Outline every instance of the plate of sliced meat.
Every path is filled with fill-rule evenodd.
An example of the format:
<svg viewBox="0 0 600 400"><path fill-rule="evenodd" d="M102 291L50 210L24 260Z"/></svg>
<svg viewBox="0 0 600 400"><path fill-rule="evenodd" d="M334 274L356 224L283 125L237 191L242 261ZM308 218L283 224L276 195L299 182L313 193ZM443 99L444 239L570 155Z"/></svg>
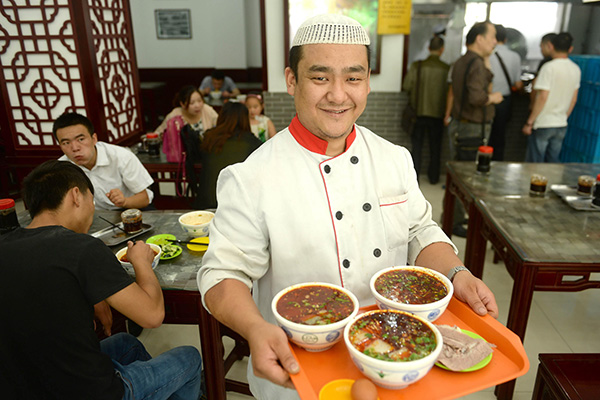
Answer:
<svg viewBox="0 0 600 400"><path fill-rule="evenodd" d="M444 369L457 372L470 372L478 370L488 365L493 356L493 349L495 345L489 343L482 337L474 332L447 325L436 325L443 337L443 349L435 365Z"/></svg>

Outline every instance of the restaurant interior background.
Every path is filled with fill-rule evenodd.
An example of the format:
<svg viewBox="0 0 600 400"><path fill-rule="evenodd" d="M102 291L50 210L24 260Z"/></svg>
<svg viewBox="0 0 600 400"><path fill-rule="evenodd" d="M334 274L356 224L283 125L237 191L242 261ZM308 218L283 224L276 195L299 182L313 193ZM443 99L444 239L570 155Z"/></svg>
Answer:
<svg viewBox="0 0 600 400"><path fill-rule="evenodd" d="M293 100L286 92L283 73L285 66L285 10L298 3L311 4L294 0L225 0L217 1L163 0L129 0L130 14L135 60L130 60L138 78L132 80L139 88L133 92L139 96L142 123L130 129L136 132L124 139L117 135L104 137L107 141L132 145L144 131L152 131L171 108L171 99L183 84L197 84L215 68L222 69L237 82L243 92L264 91L266 113L273 121L277 129L285 128L294 114ZM574 54L600 54L600 7L595 3L584 4L579 0L568 2L499 2L485 3L414 0L410 36L390 35L380 37L379 73L373 75L371 81L372 90L366 111L358 121L394 143L410 146L409 136L400 128L399 120L407 101L405 93L401 92L402 77L409 62L423 55L426 43L435 29L446 26L446 61L455 61L463 50L463 27L488 16L492 21L516 30L519 50L527 52L523 60L523 72L535 70L541 55L539 51L539 37L550 31L568 30L575 36ZM35 143L29 143L12 121L10 106L17 94L4 83L0 85L4 106L0 111L5 118L0 124L0 155L2 195L18 196L19 181L33 166L46 159L60 154L60 149L46 138L39 152L33 152ZM189 10L190 37L185 39L158 39L155 18L155 10ZM524 156L525 141L518 129L526 115L527 96L520 96L509 130L507 141L507 161L521 161ZM347 7L376 0L357 0L343 2ZM11 55L4 53L0 58L3 65L9 64ZM448 160L448 148L445 142L441 159ZM95 7L109 6L108 2L96 2ZM49 118L40 129L47 129L51 126ZM55 119L61 111L57 109L50 112ZM423 162L427 164L428 152L425 148ZM535 24L531 23L532 14L536 16ZM5 81L5 75L0 77L0 83ZM57 1L67 5L68 0ZM5 18L11 14L5 9ZM0 30L0 38L6 30Z"/></svg>
<svg viewBox="0 0 600 400"><path fill-rule="evenodd" d="M130 8L131 27L135 45L131 62L134 78L128 84L136 85L140 124L133 124L131 137L114 139L115 143L129 144L139 140L139 135L154 129L160 120L171 108L171 98L182 84L197 84L215 68L222 69L238 83L243 91L264 91L267 114L279 129L285 128L294 114L293 100L286 92L283 71L285 66L284 11L289 0L119 0L89 0L88 3L108 7L121 3ZM539 38L549 31L568 30L575 38L574 54L600 55L600 2L585 4L578 0L567 2L496 2L488 3L418 0L413 2L411 36L392 35L381 37L379 72L371 78L372 89L366 112L358 121L392 142L410 147L410 138L400 127L400 117L408 98L401 90L402 77L408 63L422 55L427 41L435 29L442 25L447 27L447 57L453 62L462 52L463 29L459 22L464 13L466 28L489 15L491 20L519 31L527 44L518 48L528 50L523 62L523 72L535 70L540 59ZM7 87L8 68L14 67L13 71L28 67L26 60L15 58L4 38L10 30L6 21L12 17L5 0L0 11L0 185L0 197L18 198L19 182L31 169L46 159L58 157L62 152L47 134L52 120L62 112L58 108L50 110L49 117L28 127L38 127L46 132L38 147L21 130L23 125L14 124L11 105L23 100L32 110L40 106L32 95L16 95L14 87ZM568 294L535 294L545 301L544 313L537 308L532 314L530 325L539 327L530 331L529 345L547 341L556 352L586 352L585 332L570 338L575 344L568 347L562 344L561 332L552 331L543 314L557 316ZM190 39L158 39L155 22L155 10L190 10L191 34ZM526 117L528 98L520 95L509 129L506 160L519 162L524 159L525 141L519 129ZM494 289L505 310L512 282L505 270L491 268L490 281L499 282ZM153 350L161 350L183 328L178 327L144 331L145 339L154 341ZM575 313L597 302L592 290L577 294L577 300L565 303ZM443 192L439 187L423 183L425 195L433 203L440 205ZM56 93L33 85L31 90L53 101ZM95 97L75 100L101 103L103 92L96 90ZM24 41L36 41L36 35L21 30ZM446 142L441 155L444 162L450 158ZM590 311L588 315L580 312L582 324L588 324L587 317L596 315ZM76 0L56 0L52 3L65 6ZM557 325L570 325L572 320L558 320ZM524 386L529 391L533 386L530 378ZM59 82L54 81L57 91L64 91ZM536 360L530 357L531 368L535 370ZM427 163L428 151L425 147L423 163ZM462 252L465 240L457 239ZM39 62L41 58L30 58L31 63ZM361 0L346 0L341 3L354 3ZM240 368L238 375L243 376L246 369ZM112 140L104 131L104 140ZM9 3L24 4L24 0ZM197 327L188 327L197 333ZM490 266L492 254L488 254Z"/></svg>
<svg viewBox="0 0 600 400"><path fill-rule="evenodd" d="M308 4L312 2L292 0L225 0L217 1L165 0L124 0L123 6L130 6L131 30L135 45L129 56L135 55L135 60L130 60L137 99L140 103L141 123L131 128L134 133L122 139L119 135L111 136L111 128L103 124L109 134L101 133L100 138L114 143L133 144L144 132L153 130L171 107L171 98L183 84L197 84L215 68L222 69L237 82L243 92L264 91L266 113L273 121L277 129L285 128L294 114L293 100L286 92L283 73L285 65L285 10L297 3ZM539 51L539 37L550 31L568 30L575 36L574 54L600 54L600 8L597 3L583 3L579 0L567 2L497 2L487 3L414 0L410 36L388 35L380 37L379 73L373 75L371 81L372 90L366 111L358 121L394 143L410 146L409 136L400 128L400 117L407 101L405 93L401 92L402 77L408 63L423 55L427 40L438 26L446 26L446 61L455 61L463 50L463 27L488 16L492 21L516 29L519 49L528 51L523 60L523 72L535 70L541 55ZM35 107L35 99L24 99L6 85L6 70L0 77L0 86L4 107L0 107L0 156L2 196L18 196L19 182L31 168L46 159L61 155L58 148L48 136L38 149L35 144L23 139L23 134L12 120L10 105L17 97ZM158 39L155 18L155 10L189 10L190 37L185 39ZM515 114L509 127L506 160L521 161L524 156L525 141L518 129L526 116L527 96L521 96L515 106ZM62 111L56 109L50 111L51 117L39 124L47 135L51 123ZM11 54L2 54L8 46L4 40L0 62L6 66L14 61ZM373 0L356 0L339 3L348 6L377 1ZM121 2L92 2L101 9L105 4L107 9ZM449 159L447 143L443 144L442 162ZM47 88L37 88L38 94L51 93ZM427 148L423 152L425 164L429 161ZM12 15L5 6L4 19ZM69 0L60 0L56 4L70 4ZM0 28L0 39L7 31ZM19 60L25 64L34 58Z"/></svg>

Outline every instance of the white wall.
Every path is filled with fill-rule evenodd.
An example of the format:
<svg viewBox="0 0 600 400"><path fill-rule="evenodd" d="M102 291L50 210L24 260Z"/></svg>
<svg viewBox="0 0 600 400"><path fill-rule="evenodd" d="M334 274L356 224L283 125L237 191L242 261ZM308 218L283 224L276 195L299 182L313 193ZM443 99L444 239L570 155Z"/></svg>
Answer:
<svg viewBox="0 0 600 400"><path fill-rule="evenodd" d="M268 87L270 92L285 92L286 88L284 78L284 43L283 0L265 0L266 15L267 43L268 81ZM371 87L373 91L386 92L397 92L401 91L402 71L403 47L404 39L404 35L387 35L382 38L381 57L381 63L380 74L371 76Z"/></svg>
<svg viewBox="0 0 600 400"><path fill-rule="evenodd" d="M210 1L186 0L130 0L131 11L137 58L139 68L209 68L242 69L262 66L260 31L260 0L214 0ZM265 0L268 74L268 86L270 92L285 92L284 72L284 29L283 0ZM389 92L399 92L401 88L402 73L403 35L387 35L382 38L380 74L371 76L371 86L373 91ZM191 9L192 39L186 40L157 40L154 18L154 9L183 9Z"/></svg>
<svg viewBox="0 0 600 400"><path fill-rule="evenodd" d="M205 1L191 0L130 0L133 29L138 64L138 68L209 68L242 69L261 66L260 17L259 0L209 0ZM154 14L154 9L190 9L191 13L192 39L157 39Z"/></svg>

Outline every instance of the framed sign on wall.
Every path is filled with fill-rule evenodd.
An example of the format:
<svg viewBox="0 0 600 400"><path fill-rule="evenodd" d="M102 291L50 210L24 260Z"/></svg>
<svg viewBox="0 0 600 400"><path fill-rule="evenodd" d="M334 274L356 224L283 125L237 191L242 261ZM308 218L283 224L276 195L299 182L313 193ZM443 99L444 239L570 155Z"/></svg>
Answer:
<svg viewBox="0 0 600 400"><path fill-rule="evenodd" d="M157 35L157 39L191 39L192 35L191 30L191 17L189 9L157 9L155 12L155 19Z"/></svg>

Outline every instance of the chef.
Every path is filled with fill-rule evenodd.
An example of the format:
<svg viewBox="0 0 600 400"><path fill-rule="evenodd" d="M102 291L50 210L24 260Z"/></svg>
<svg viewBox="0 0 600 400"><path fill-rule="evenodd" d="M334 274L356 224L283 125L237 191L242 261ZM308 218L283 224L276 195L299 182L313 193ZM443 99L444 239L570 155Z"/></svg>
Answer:
<svg viewBox="0 0 600 400"><path fill-rule="evenodd" d="M355 122L365 109L370 87L369 38L363 27L352 19L338 15L321 15L308 20L299 27L290 50L290 65L285 71L287 90L294 98L297 114L289 126L257 150L243 163L230 166L220 174L217 190L218 208L210 230L211 242L198 275L198 284L206 307L216 319L238 332L249 342L251 353L248 378L253 395L259 399L299 399L290 378L299 368L289 349L285 333L275 325L270 307L273 296L287 286L303 282L318 281L338 284L352 291L364 306L375 303L369 291L369 279L377 271L393 265L417 265L429 267L448 275L454 283L456 296L467 303L479 314L497 316L497 307L493 294L482 281L474 277L462 264L453 245L431 218L431 207L420 192L410 154L405 148L390 143Z"/></svg>

